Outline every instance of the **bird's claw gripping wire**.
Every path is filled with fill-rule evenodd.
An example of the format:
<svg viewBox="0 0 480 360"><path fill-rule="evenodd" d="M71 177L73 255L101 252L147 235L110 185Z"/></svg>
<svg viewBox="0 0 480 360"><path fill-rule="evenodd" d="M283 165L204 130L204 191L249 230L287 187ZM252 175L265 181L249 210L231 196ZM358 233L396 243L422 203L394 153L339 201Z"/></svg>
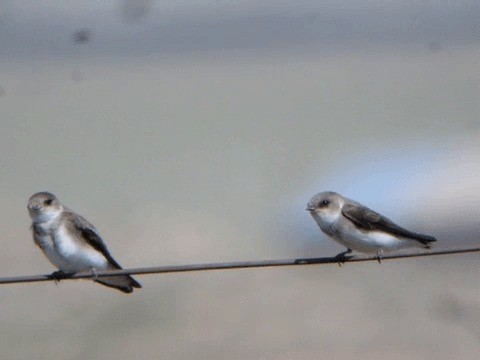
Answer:
<svg viewBox="0 0 480 360"><path fill-rule="evenodd" d="M73 274L66 273L61 270L57 270L59 271L53 271L55 272L51 273L49 277L54 280L54 281L57 285L61 280L66 279L72 276Z"/></svg>
<svg viewBox="0 0 480 360"><path fill-rule="evenodd" d="M347 250L336 255L334 258L337 262L340 267L342 267L342 264L349 260L352 256L348 256L346 255L352 252L352 249L348 248Z"/></svg>

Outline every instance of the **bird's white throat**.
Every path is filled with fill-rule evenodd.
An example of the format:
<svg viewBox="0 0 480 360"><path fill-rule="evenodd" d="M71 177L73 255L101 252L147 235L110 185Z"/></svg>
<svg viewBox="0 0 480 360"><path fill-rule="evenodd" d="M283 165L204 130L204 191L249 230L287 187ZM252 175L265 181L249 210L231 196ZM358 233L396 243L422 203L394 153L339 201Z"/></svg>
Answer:
<svg viewBox="0 0 480 360"><path fill-rule="evenodd" d="M60 208L61 209L50 210L46 210L48 211L43 210L39 212L30 212L30 216L31 216L33 222L37 224L44 223L49 223L57 219L62 213L62 209Z"/></svg>

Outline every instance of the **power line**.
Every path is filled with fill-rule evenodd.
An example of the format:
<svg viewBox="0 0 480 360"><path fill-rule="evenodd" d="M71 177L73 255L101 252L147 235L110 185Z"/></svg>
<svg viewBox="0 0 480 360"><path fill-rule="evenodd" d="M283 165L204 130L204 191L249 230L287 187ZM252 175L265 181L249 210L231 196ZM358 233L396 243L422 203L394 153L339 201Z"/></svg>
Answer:
<svg viewBox="0 0 480 360"><path fill-rule="evenodd" d="M301 266L312 265L338 264L338 259L334 257L322 257L320 258L305 258L278 260L245 261L235 262L213 263L181 265L177 265L150 267L115 270L96 271L95 274L88 272L77 273L61 279L86 279L98 277L103 277L115 275L135 275L158 274L201 271L216 270L222 270L269 267ZM382 256L382 261L385 260L442 255L480 252L480 247L474 247L472 248L458 248L417 252L412 252L388 254ZM49 281L54 281L59 280L49 274L45 275L33 275L27 276L5 277L0 277L0 284L10 284ZM374 261L378 260L377 255L354 255L349 257L344 263Z"/></svg>

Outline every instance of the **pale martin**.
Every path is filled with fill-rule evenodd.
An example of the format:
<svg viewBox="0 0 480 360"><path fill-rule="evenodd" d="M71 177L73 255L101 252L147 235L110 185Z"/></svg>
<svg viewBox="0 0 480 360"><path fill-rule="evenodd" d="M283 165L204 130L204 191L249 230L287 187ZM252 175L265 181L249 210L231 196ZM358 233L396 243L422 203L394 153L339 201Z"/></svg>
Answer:
<svg viewBox="0 0 480 360"><path fill-rule="evenodd" d="M41 249L52 264L60 270L52 274L53 277L60 278L68 274L80 272L92 271L94 275L96 270L122 269L121 267L110 254L97 229L84 218L62 205L55 195L48 192L40 192L32 195L28 202L28 211L33 222L31 227L33 234L34 241ZM131 293L134 288L141 288L140 284L129 275L121 275L94 278L94 281L106 286L114 288L126 293Z"/></svg>
<svg viewBox="0 0 480 360"><path fill-rule="evenodd" d="M348 248L336 256L340 261L348 259L345 255L354 250L365 253L372 253L377 254L379 262L384 253L399 249L419 247L429 249L431 243L437 241L434 237L410 231L396 224L391 220L353 200L346 198L335 192L323 192L313 196L306 207L322 231L334 240Z"/></svg>

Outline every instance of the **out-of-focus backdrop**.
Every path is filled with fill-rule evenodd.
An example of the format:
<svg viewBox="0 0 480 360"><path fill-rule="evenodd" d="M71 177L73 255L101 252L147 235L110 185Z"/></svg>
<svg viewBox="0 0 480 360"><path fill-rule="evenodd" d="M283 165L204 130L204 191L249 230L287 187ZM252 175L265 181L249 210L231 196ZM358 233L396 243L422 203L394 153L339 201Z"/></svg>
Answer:
<svg viewBox="0 0 480 360"><path fill-rule="evenodd" d="M97 226L114 256L125 267L222 261L331 256L343 249L325 237L304 209L309 198L318 191L335 190L389 216L407 228L438 236L437 248L479 243L480 237L479 3L475 1L439 2L411 1L199 1L1 1L0 6L0 182L1 276L48 273L55 270L32 242L25 202L33 192L49 190ZM85 281L0 286L0 358L5 359L359 359L477 359L480 335L480 262L477 254L376 263L297 268L248 270L137 277L145 288L128 295Z"/></svg>

